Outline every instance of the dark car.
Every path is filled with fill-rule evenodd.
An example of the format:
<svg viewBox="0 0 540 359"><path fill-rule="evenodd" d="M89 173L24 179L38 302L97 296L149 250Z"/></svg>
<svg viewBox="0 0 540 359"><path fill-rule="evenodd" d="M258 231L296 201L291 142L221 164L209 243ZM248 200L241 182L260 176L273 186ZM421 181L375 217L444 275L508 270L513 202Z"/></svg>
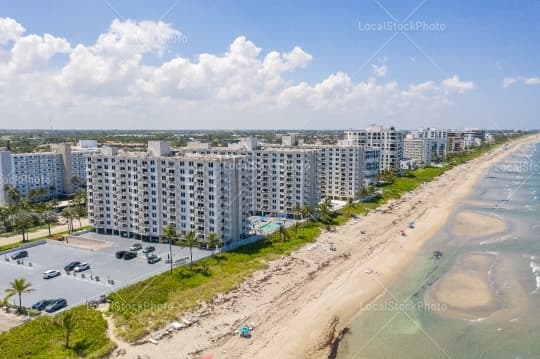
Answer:
<svg viewBox="0 0 540 359"><path fill-rule="evenodd" d="M72 271L76 268L75 267L82 263L79 261L73 261L69 263L64 267L65 272L66 271Z"/></svg>
<svg viewBox="0 0 540 359"><path fill-rule="evenodd" d="M26 257L28 257L28 252L24 250L14 253L11 257L11 259L15 260L20 259Z"/></svg>
<svg viewBox="0 0 540 359"><path fill-rule="evenodd" d="M119 251L117 251L115 255L116 257L116 258L120 259L124 257L125 253L127 253L127 251L123 250Z"/></svg>
<svg viewBox="0 0 540 359"><path fill-rule="evenodd" d="M53 300L49 299L43 299L37 302L32 305L32 309L38 310L40 311L44 309L45 309L46 306L50 304Z"/></svg>
<svg viewBox="0 0 540 359"><path fill-rule="evenodd" d="M161 259L161 257L157 255L153 254L152 254L147 257L147 263L152 264L159 262Z"/></svg>
<svg viewBox="0 0 540 359"><path fill-rule="evenodd" d="M143 249L143 253L148 253L153 252L155 251L155 247L153 246L148 246Z"/></svg>
<svg viewBox="0 0 540 359"><path fill-rule="evenodd" d="M134 258L137 257L137 252L131 251L126 252L123 256L124 261L125 260L129 260Z"/></svg>
<svg viewBox="0 0 540 359"><path fill-rule="evenodd" d="M45 307L45 311L49 313L51 313L63 308L67 306L67 302L66 299L62 298L60 298L52 301Z"/></svg>

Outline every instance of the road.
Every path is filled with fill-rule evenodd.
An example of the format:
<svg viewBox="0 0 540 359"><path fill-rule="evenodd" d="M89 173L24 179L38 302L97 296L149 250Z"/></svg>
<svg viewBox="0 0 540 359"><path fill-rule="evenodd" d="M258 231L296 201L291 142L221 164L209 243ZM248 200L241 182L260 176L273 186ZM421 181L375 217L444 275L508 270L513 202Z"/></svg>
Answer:
<svg viewBox="0 0 540 359"><path fill-rule="evenodd" d="M22 234L18 234L7 237L0 237L0 246L1 246L22 241ZM29 239L41 238L48 235L48 229L46 228L29 233ZM67 224L59 224L51 228L51 232L52 234L64 232L68 230ZM83 227L88 225L88 218L85 218L80 220ZM79 228L79 223L77 219L73 222L75 230Z"/></svg>

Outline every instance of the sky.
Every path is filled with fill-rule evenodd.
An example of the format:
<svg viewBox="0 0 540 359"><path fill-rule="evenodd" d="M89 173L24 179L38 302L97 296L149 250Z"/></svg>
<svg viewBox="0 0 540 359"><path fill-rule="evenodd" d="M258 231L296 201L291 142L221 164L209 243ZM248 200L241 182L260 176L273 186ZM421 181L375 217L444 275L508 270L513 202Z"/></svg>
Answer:
<svg viewBox="0 0 540 359"><path fill-rule="evenodd" d="M177 1L173 0L135 1L113 0L78 1L56 0L3 2L0 11L0 128L117 129L338 129L364 128L373 122L405 129L424 127L538 128L540 104L540 50L538 44L540 32L540 1L384 0L330 1Z"/></svg>

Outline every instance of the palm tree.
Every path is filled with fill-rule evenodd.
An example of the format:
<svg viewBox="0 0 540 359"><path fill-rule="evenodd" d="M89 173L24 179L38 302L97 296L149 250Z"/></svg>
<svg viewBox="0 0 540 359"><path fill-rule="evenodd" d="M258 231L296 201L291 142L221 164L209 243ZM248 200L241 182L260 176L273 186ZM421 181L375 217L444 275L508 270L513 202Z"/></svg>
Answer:
<svg viewBox="0 0 540 359"><path fill-rule="evenodd" d="M329 229L331 222L332 218L331 217L330 207L328 202L326 199L321 203L320 203L318 208L320 219L320 221L324 224L325 224L326 228Z"/></svg>
<svg viewBox="0 0 540 359"><path fill-rule="evenodd" d="M19 303L19 312L22 312L22 294L34 291L32 287L31 283L27 282L23 277L19 279L15 279L10 283L10 287L5 290L6 294L5 298L8 299L14 296L14 295L18 295Z"/></svg>
<svg viewBox="0 0 540 359"><path fill-rule="evenodd" d="M73 220L75 216L75 210L70 207L66 207L62 212L62 218L63 216L66 220L66 221L68 228L68 232L71 233L72 233L73 229Z"/></svg>
<svg viewBox="0 0 540 359"><path fill-rule="evenodd" d="M27 234L29 228L31 228L34 222L34 219L31 211L27 210L23 208L18 209L13 215L13 220L15 228L21 231L22 235L22 242L26 241L28 238Z"/></svg>
<svg viewBox="0 0 540 359"><path fill-rule="evenodd" d="M172 224L168 224L163 230L162 238L163 237L169 243L170 271L172 272L173 267L172 248L172 242L177 240L179 238L178 237L175 226Z"/></svg>
<svg viewBox="0 0 540 359"><path fill-rule="evenodd" d="M188 231L184 236L180 243L182 247L187 247L189 248L190 256L190 268L192 268L193 261L192 252L192 248L198 245L199 241L198 237L196 232L192 231Z"/></svg>
<svg viewBox="0 0 540 359"><path fill-rule="evenodd" d="M79 189L78 188L77 192L73 198L72 201L75 207L74 212L74 216L78 219L79 223L79 227L82 228L81 218L86 216L87 214L86 203L87 205L87 192L83 190Z"/></svg>
<svg viewBox="0 0 540 359"><path fill-rule="evenodd" d="M313 214L313 208L308 204L306 204L302 209L302 215L305 217L311 217Z"/></svg>
<svg viewBox="0 0 540 359"><path fill-rule="evenodd" d="M295 236L298 240L298 231L300 227L301 223L300 222L296 222L293 224L295 231Z"/></svg>
<svg viewBox="0 0 540 359"><path fill-rule="evenodd" d="M297 220L301 217L303 213L303 209L299 203L297 203L293 209L293 212L296 220Z"/></svg>
<svg viewBox="0 0 540 359"><path fill-rule="evenodd" d="M208 234L207 246L208 245L212 250L212 257L214 254L214 250L217 250L220 246L221 248L222 243L217 233L212 232Z"/></svg>
<svg viewBox="0 0 540 359"><path fill-rule="evenodd" d="M13 186L9 184L5 184L3 188L7 195L8 201L9 202L15 204L16 204L20 201L22 197L18 189L17 189Z"/></svg>
<svg viewBox="0 0 540 359"><path fill-rule="evenodd" d="M354 206L352 198L348 198L347 201L345 208L345 211L347 215L347 217L351 217L351 213Z"/></svg>
<svg viewBox="0 0 540 359"><path fill-rule="evenodd" d="M54 322L55 325L61 328L65 331L65 349L69 348L69 346L70 336L76 325L77 321L75 316L72 311L67 311L62 314L63 315L58 316Z"/></svg>
<svg viewBox="0 0 540 359"><path fill-rule="evenodd" d="M289 235L287 230L286 229L283 225L281 225L278 230L279 235L282 241L284 242L289 239Z"/></svg>

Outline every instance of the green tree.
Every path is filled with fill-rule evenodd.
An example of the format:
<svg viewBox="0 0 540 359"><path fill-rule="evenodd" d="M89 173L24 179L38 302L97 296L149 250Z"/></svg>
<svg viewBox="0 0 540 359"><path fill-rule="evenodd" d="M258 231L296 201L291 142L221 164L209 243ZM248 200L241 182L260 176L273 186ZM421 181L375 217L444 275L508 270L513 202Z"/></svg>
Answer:
<svg viewBox="0 0 540 359"><path fill-rule="evenodd" d="M3 188L7 196L8 202L13 204L17 204L22 198L22 197L19 191L13 186L9 184L5 184Z"/></svg>
<svg viewBox="0 0 540 359"><path fill-rule="evenodd" d="M63 209L62 214L62 216L65 220L66 218L66 223L68 227L68 233L72 233L73 231L73 220L75 217L75 211L74 209L70 207L67 207Z"/></svg>
<svg viewBox="0 0 540 359"><path fill-rule="evenodd" d="M199 239L196 232L192 231L188 231L183 237L180 242L181 247L185 247L189 248L190 258L190 268L192 268L193 262L192 249L198 245L199 241Z"/></svg>
<svg viewBox="0 0 540 359"><path fill-rule="evenodd" d="M19 312L23 313L22 312L22 294L34 291L32 287L31 283L27 282L25 278L18 278L20 279L15 279L10 283L10 287L5 290L5 298L8 299L16 295L18 296L19 302Z"/></svg>
<svg viewBox="0 0 540 359"><path fill-rule="evenodd" d="M278 229L278 233L282 242L284 242L288 240L289 238L289 234L287 230L284 225L280 225Z"/></svg>
<svg viewBox="0 0 540 359"><path fill-rule="evenodd" d="M169 224L163 229L162 238L169 242L169 252L170 266L170 270L172 273L173 266L172 247L172 243L173 241L177 241L178 237L176 229L174 225L173 224Z"/></svg>
<svg viewBox="0 0 540 359"><path fill-rule="evenodd" d="M354 207L353 199L352 198L348 198L345 206L344 209L347 217L351 217L352 213L352 211Z"/></svg>
<svg viewBox="0 0 540 359"><path fill-rule="evenodd" d="M219 238L217 233L212 232L208 234L208 238L207 243L208 247L212 249L212 256L214 255L215 251L216 250L222 246L222 242Z"/></svg>
<svg viewBox="0 0 540 359"><path fill-rule="evenodd" d="M67 311L60 315L56 317L54 323L55 325L63 330L65 334L65 347L66 349L70 347L69 342L70 344L70 337L77 323L76 316L71 311Z"/></svg>
<svg viewBox="0 0 540 359"><path fill-rule="evenodd" d="M294 215L296 220L300 219L303 214L303 210L302 206L298 203L294 206L293 211Z"/></svg>
<svg viewBox="0 0 540 359"><path fill-rule="evenodd" d="M23 206L15 210L17 211L13 215L13 219L14 227L21 232L22 236L22 240L23 242L28 240L28 230L33 226L34 222L34 218L32 212L28 209Z"/></svg>
<svg viewBox="0 0 540 359"><path fill-rule="evenodd" d="M329 230L332 222L332 216L330 206L330 202L326 199L321 203L320 203L318 207L319 217L320 221L325 225L327 230Z"/></svg>
<svg viewBox="0 0 540 359"><path fill-rule="evenodd" d="M302 214L304 218L308 218L312 216L314 212L312 207L308 204L306 204L302 209Z"/></svg>

